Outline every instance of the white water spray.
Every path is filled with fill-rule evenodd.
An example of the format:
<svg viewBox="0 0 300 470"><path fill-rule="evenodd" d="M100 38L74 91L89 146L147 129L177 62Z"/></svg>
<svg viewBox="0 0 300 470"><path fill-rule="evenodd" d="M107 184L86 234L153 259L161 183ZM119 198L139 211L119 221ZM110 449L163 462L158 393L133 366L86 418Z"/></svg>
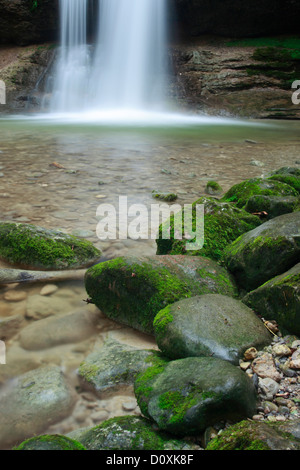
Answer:
<svg viewBox="0 0 300 470"><path fill-rule="evenodd" d="M163 107L165 79L166 9L165 0L99 0L99 15L97 41L93 51L87 43L87 24L88 0L60 0L61 28L61 51L56 67L51 111L64 112L128 110L156 110Z"/></svg>

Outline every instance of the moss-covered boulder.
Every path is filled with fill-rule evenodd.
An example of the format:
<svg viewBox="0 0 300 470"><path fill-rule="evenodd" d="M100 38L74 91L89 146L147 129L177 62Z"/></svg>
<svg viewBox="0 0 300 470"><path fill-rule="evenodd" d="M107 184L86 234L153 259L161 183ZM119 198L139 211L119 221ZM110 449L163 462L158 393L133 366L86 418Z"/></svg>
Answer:
<svg viewBox="0 0 300 470"><path fill-rule="evenodd" d="M184 225L184 210L172 216L163 224L159 227L159 236L157 242L157 255L170 254L174 255L181 254L208 257L218 261L221 257L224 249L242 234L253 229L261 224L260 218L240 209L229 203L221 202L217 199L210 197L202 197L193 204L192 225L194 231L196 227L196 205L204 205L204 244L202 248L198 249L189 249L189 243L194 243L194 240L188 235L181 240L176 238L176 228ZM169 238L165 238L164 232L170 234ZM182 232L186 234L186 226Z"/></svg>
<svg viewBox="0 0 300 470"><path fill-rule="evenodd" d="M275 423L247 421L243 421L230 427L222 432L218 437L209 442L205 450L237 450L241 451L274 450L300 450L299 420L282 423Z"/></svg>
<svg viewBox="0 0 300 470"><path fill-rule="evenodd" d="M299 168L289 167L283 167L271 173L268 177L268 179L282 182L287 184L292 187L300 194L300 170Z"/></svg>
<svg viewBox="0 0 300 470"><path fill-rule="evenodd" d="M222 199L222 201L231 202L235 203L237 207L244 208L249 198L255 195L276 196L293 196L297 197L298 193L294 188L287 183L275 180L271 180L266 178L253 178L242 182L235 185L231 188L226 193Z"/></svg>
<svg viewBox="0 0 300 470"><path fill-rule="evenodd" d="M209 294L185 299L170 305L158 313L154 320L155 337L160 350L168 357L172 359L200 356L217 357L237 365L247 349L251 347L261 348L271 343L272 338L265 327L252 310L236 299L218 294Z"/></svg>
<svg viewBox="0 0 300 470"><path fill-rule="evenodd" d="M157 352L152 359L147 359L153 363L145 372L138 375L135 384L135 392L140 409L145 416L153 420L161 430L180 436L197 435L205 430L209 426L224 420L230 420L234 422L253 415L256 410L256 392L252 380L240 369L226 361L211 357L194 357L170 361Z"/></svg>
<svg viewBox="0 0 300 470"><path fill-rule="evenodd" d="M197 447L187 441L176 439L163 432L157 431L149 420L142 417L130 416L123 416L110 419L95 427L88 429L74 431L68 435L77 440L88 450L121 450L125 451L148 450L154 451L157 450L192 450Z"/></svg>
<svg viewBox="0 0 300 470"><path fill-rule="evenodd" d="M162 192L161 192L154 190L152 192L152 196L155 200L156 199L166 202L172 202L178 199L178 195L174 193Z"/></svg>
<svg viewBox="0 0 300 470"><path fill-rule="evenodd" d="M295 211L300 203L299 198L292 196L275 196L255 195L249 198L245 206L245 210L250 213L265 213L264 216L266 220Z"/></svg>
<svg viewBox="0 0 300 470"><path fill-rule="evenodd" d="M85 359L81 364L78 370L78 374L82 387L92 391L102 397L104 393L119 389L122 387L133 384L137 374L144 370L149 366L146 360L148 356L152 354L152 351L142 350L123 344L111 339L105 341L102 348L96 349L89 355Z"/></svg>
<svg viewBox="0 0 300 470"><path fill-rule="evenodd" d="M291 334L300 335L300 262L298 264L285 273L274 278L264 284L257 289L252 291L243 298L243 301L266 319L276 320L280 327L288 330Z"/></svg>
<svg viewBox="0 0 300 470"><path fill-rule="evenodd" d="M75 451L87 450L80 443L74 440L62 435L44 435L31 438L23 442L17 447L13 450L22 450L20 451L29 450L29 451L36 450L40 451L43 450L49 451L52 450L56 451L59 450L77 450Z"/></svg>
<svg viewBox="0 0 300 470"><path fill-rule="evenodd" d="M101 251L94 247L91 242L84 240L57 230L52 230L28 224L12 223L1 222L0 225L0 259L13 265L17 265L21 267L44 270L58 270L84 267L89 266L97 261L101 256Z"/></svg>
<svg viewBox="0 0 300 470"><path fill-rule="evenodd" d="M235 296L237 292L234 282L226 270L215 262L207 258L179 256L148 256L146 257L123 257L98 264L87 270L85 281L86 290L91 299L106 316L116 321L146 333L153 334L153 321L156 314L166 306L183 298L210 293L219 293L230 296Z"/></svg>
<svg viewBox="0 0 300 470"><path fill-rule="evenodd" d="M253 230L241 236L225 250L223 261L227 268L235 277L238 284L244 289L248 291L255 289L272 278L283 273L288 270L300 261L300 212L295 212L283 215L270 220Z"/></svg>
<svg viewBox="0 0 300 470"><path fill-rule="evenodd" d="M219 183L215 181L208 181L206 186L205 191L206 193L212 196L217 196L221 194L222 194L223 190Z"/></svg>

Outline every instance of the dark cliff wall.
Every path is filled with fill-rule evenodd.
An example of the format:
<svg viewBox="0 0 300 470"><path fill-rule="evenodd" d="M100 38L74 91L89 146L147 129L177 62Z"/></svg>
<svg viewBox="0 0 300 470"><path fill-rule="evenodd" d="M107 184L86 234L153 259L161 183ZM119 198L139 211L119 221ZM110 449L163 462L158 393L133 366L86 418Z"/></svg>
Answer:
<svg viewBox="0 0 300 470"><path fill-rule="evenodd" d="M10 43L20 45L26 45L39 42L55 40L58 36L58 0L0 0L0 43Z"/></svg>
<svg viewBox="0 0 300 470"><path fill-rule="evenodd" d="M195 36L205 34L213 34L231 37L240 37L299 32L300 10L300 0L168 0L169 19L173 32L178 27L185 36ZM22 45L58 39L59 31L58 6L59 0L0 0L0 43L12 43ZM96 0L90 0L91 6L96 5Z"/></svg>

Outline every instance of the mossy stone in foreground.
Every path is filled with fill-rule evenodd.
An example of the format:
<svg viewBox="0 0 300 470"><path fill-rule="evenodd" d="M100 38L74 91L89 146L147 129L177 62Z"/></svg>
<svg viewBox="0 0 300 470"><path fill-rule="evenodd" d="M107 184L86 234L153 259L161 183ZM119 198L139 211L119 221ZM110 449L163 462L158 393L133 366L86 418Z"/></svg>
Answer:
<svg viewBox="0 0 300 470"><path fill-rule="evenodd" d="M0 258L6 262L26 268L35 268L43 270L55 270L85 267L90 265L99 260L101 253L91 242L84 240L57 230L52 230L28 224L8 223L4 222L0 224Z"/></svg>
<svg viewBox="0 0 300 470"><path fill-rule="evenodd" d="M258 195L254 195L248 199L245 209L247 212L251 213L266 212L266 220L288 213L290 213L296 210L300 202L299 198L291 196L272 196Z"/></svg>
<svg viewBox="0 0 300 470"><path fill-rule="evenodd" d="M153 360L153 366L148 368L145 372L138 375L135 384L135 392L137 400L143 414L154 421L161 430L180 436L197 435L202 432L209 426L224 420L230 420L234 422L253 415L256 410L256 391L251 379L240 369L226 361L211 357L195 357L169 361L157 353Z"/></svg>
<svg viewBox="0 0 300 470"><path fill-rule="evenodd" d="M259 227L241 236L225 250L223 261L229 271L234 275L237 282L242 288L248 291L255 289L272 278L283 273L293 267L296 263L300 262L300 212L294 212L292 213L283 215L270 220Z"/></svg>
<svg viewBox="0 0 300 470"><path fill-rule="evenodd" d="M243 298L243 301L266 319L272 320L276 320L280 327L288 330L291 334L300 335L300 262L298 264L285 273L274 278L269 281Z"/></svg>
<svg viewBox="0 0 300 470"><path fill-rule="evenodd" d="M300 170L299 168L291 167L283 167L271 173L267 179L280 181L290 185L292 187L299 193L300 193Z"/></svg>
<svg viewBox="0 0 300 470"><path fill-rule="evenodd" d="M25 441L13 450L22 450L20 451L29 450L29 451L36 450L40 451L43 450L78 450L87 450L80 443L76 441L65 436L59 435L46 435L42 436L34 437Z"/></svg>
<svg viewBox="0 0 300 470"><path fill-rule="evenodd" d="M219 260L223 253L224 249L242 234L253 229L261 224L259 217L250 214L245 211L234 206L234 204L223 202L211 197L203 197L193 203L192 224L194 231L201 220L197 221L196 205L204 205L204 246L200 249L189 249L189 243L193 243L193 239L186 238L182 240L176 238L177 227L183 226L183 234L187 232L187 227L184 227L184 210L172 216L163 224L159 227L159 236L157 242L157 255L170 254L175 255L182 254L194 256L201 256L208 257L215 260ZM169 238L164 238L163 230L170 233Z"/></svg>
<svg viewBox="0 0 300 470"><path fill-rule="evenodd" d="M240 450L244 451L271 450L300 450L299 420L282 423L276 423L243 421L230 427L222 432L220 436L210 441L205 450Z"/></svg>
<svg viewBox="0 0 300 470"><path fill-rule="evenodd" d="M247 203L248 199L252 196L256 195L275 196L293 196L297 197L298 193L294 188L285 183L280 181L263 178L254 178L242 182L235 185L228 191L226 193L222 199L222 201L231 202L235 203L237 207L244 208Z"/></svg>
<svg viewBox="0 0 300 470"><path fill-rule="evenodd" d="M153 451L158 450L192 450L196 447L184 440L175 439L163 432L154 430L153 425L149 420L142 417L130 416L123 416L110 419L93 428L75 431L69 434L75 437L88 450L125 450L123 451L149 450Z"/></svg>
<svg viewBox="0 0 300 470"><path fill-rule="evenodd" d="M209 294L185 299L168 306L157 314L154 320L155 337L158 345L163 354L172 359L201 356L210 356L217 357L237 365L247 349L251 347L261 348L271 343L272 338L265 327L252 310L236 299L218 294Z"/></svg>
<svg viewBox="0 0 300 470"><path fill-rule="evenodd" d="M215 262L207 258L179 256L148 256L146 257L123 257L98 264L87 270L85 278L85 285L88 294L100 310L108 317L116 321L146 333L153 334L153 321L156 314L167 305L183 298L210 293L219 293L230 296L238 295L234 281L227 271Z"/></svg>

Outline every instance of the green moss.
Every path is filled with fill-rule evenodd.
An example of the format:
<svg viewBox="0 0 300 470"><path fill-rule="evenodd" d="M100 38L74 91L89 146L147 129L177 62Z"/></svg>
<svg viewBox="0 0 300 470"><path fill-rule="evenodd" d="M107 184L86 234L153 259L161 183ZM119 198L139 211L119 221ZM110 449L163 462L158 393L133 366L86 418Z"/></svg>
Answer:
<svg viewBox="0 0 300 470"><path fill-rule="evenodd" d="M10 263L29 267L34 266L46 269L59 269L86 264L90 261L100 257L101 252L89 242L61 232L48 230L28 224L2 223L0 226L0 257Z"/></svg>
<svg viewBox="0 0 300 470"><path fill-rule="evenodd" d="M242 234L257 227L261 222L258 217L238 209L233 205L221 203L212 198L201 198L193 204L193 229L195 232L196 226L196 205L204 204L204 244L202 248L198 250L187 250L188 240L176 240L174 228L178 225L178 218L181 219L183 234L184 232L184 214L182 213L173 216L165 223L170 226L170 239L162 239L163 225L159 227L159 237L156 241L157 245L157 255L170 254L174 255L181 254L195 256L203 256L217 261L221 259L224 249Z"/></svg>
<svg viewBox="0 0 300 470"><path fill-rule="evenodd" d="M175 201L178 197L176 194L172 193L164 193L158 192L154 190L153 192L152 190L152 196L154 199L158 199L167 202L171 202Z"/></svg>
<svg viewBox="0 0 300 470"><path fill-rule="evenodd" d="M105 312L108 317L111 314L114 319L122 323L125 315L127 321L140 330L148 333L153 331L153 321L156 314L167 305L173 303L182 298L190 297L192 294L186 283L182 281L176 276L172 275L165 267L158 267L155 269L149 264L145 262L134 262L129 266L124 259L120 258L99 264L89 269L86 275L85 282L86 288L89 295L97 306ZM122 299L122 306L118 300L117 299Z"/></svg>
<svg viewBox="0 0 300 470"><path fill-rule="evenodd" d="M154 320L153 324L155 331L156 338L163 336L165 333L165 326L173 321L173 317L170 313L170 306L167 306L167 307L159 312L156 316Z"/></svg>
<svg viewBox="0 0 300 470"><path fill-rule="evenodd" d="M86 382L90 382L93 383L93 381L98 374L99 368L95 363L95 365L86 363L85 362L81 364L78 370L79 377L80 376L82 376Z"/></svg>
<svg viewBox="0 0 300 470"><path fill-rule="evenodd" d="M57 435L45 435L41 436L35 437L26 440L18 446L12 450L22 450L20 451L29 450L77 450L75 451L82 450L86 450L84 446L80 443L75 440L69 438L65 436Z"/></svg>
<svg viewBox="0 0 300 470"><path fill-rule="evenodd" d="M162 353L157 352L147 358L146 362L152 364L145 371L137 375L134 385L134 391L139 401L139 404L142 414L150 419L147 409L147 402L146 400L152 390L151 384L150 386L148 381L152 381L158 375L162 373L165 367L169 360L162 355ZM148 384L147 386L144 384Z"/></svg>
<svg viewBox="0 0 300 470"><path fill-rule="evenodd" d="M289 175L285 175L275 174L267 179L279 181L287 184L292 187L300 194L300 177Z"/></svg>

